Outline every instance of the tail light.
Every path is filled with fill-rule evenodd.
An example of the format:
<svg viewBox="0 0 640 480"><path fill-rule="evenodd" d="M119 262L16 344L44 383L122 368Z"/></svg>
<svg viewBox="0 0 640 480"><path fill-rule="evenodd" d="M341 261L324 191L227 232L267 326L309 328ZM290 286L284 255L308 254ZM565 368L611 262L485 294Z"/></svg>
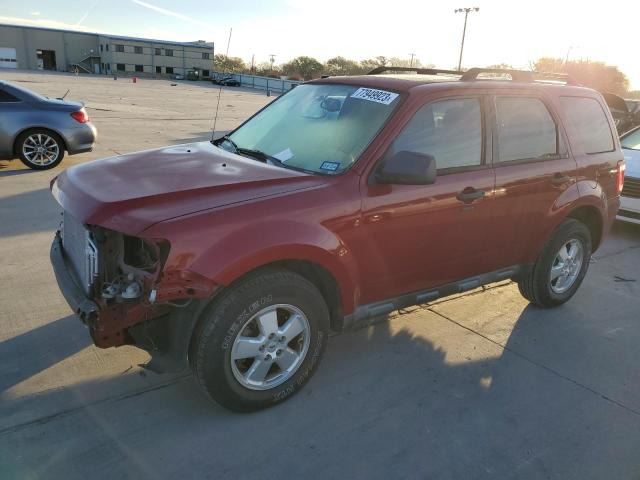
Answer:
<svg viewBox="0 0 640 480"><path fill-rule="evenodd" d="M625 164L624 161L619 161L617 165L617 169L616 186L617 194L620 195L622 191L624 183Z"/></svg>
<svg viewBox="0 0 640 480"><path fill-rule="evenodd" d="M78 122L83 124L89 122L89 117L84 108L83 109L73 112L70 115Z"/></svg>

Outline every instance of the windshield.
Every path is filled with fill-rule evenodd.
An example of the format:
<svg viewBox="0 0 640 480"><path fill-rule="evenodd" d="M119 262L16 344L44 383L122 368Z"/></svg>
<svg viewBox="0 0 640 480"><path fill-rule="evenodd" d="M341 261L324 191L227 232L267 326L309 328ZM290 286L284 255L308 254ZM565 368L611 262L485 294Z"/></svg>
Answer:
<svg viewBox="0 0 640 480"><path fill-rule="evenodd" d="M239 149L257 150L280 161L285 166L318 173L335 174L348 169L358 158L387 120L399 102L399 95L393 92L343 85L320 85L308 84L297 87L267 107L229 136L231 142L223 142L219 146L235 152L234 144Z"/></svg>
<svg viewBox="0 0 640 480"><path fill-rule="evenodd" d="M640 150L640 128L636 128L636 129L628 133L621 138L621 147L627 149Z"/></svg>

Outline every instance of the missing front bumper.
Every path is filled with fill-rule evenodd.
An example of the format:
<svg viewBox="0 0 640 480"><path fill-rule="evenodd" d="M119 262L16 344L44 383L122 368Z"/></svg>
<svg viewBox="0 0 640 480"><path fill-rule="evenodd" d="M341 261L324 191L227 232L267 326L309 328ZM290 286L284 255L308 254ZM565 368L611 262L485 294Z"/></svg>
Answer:
<svg viewBox="0 0 640 480"><path fill-rule="evenodd" d="M89 324L97 319L99 309L98 305L86 296L83 290L74 278L70 264L65 256L62 246L62 239L59 231L57 231L51 246L50 258L59 287L66 301L74 312L85 324Z"/></svg>

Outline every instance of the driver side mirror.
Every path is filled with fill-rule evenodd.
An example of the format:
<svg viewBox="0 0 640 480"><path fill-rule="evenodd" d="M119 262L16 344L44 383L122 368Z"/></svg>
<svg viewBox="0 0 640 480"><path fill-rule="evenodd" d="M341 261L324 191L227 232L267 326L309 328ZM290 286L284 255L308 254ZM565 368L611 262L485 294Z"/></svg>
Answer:
<svg viewBox="0 0 640 480"><path fill-rule="evenodd" d="M407 151L400 151L383 161L377 170L374 177L376 183L381 184L427 185L435 183L437 174L437 170L435 158L431 155Z"/></svg>

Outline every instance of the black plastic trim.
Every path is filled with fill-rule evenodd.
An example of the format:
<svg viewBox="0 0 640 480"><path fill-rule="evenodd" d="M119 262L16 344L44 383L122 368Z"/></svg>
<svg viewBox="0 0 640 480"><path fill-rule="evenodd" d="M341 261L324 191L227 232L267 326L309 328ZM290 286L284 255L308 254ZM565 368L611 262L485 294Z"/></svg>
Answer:
<svg viewBox="0 0 640 480"><path fill-rule="evenodd" d="M617 213L618 216L640 220L640 212L633 211L624 209L619 209Z"/></svg>

